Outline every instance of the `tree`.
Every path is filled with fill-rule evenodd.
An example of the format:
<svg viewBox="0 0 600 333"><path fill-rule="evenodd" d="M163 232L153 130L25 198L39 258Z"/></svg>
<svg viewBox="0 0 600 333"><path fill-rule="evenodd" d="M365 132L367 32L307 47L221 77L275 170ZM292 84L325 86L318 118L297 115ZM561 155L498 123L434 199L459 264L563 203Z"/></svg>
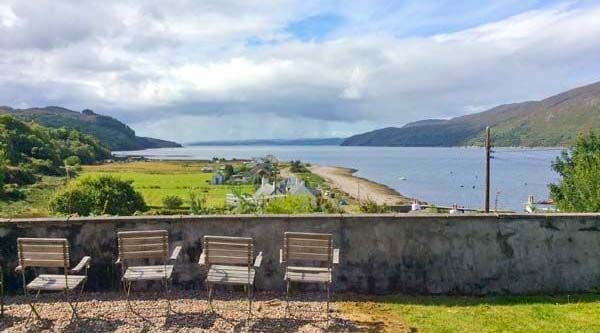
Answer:
<svg viewBox="0 0 600 333"><path fill-rule="evenodd" d="M234 173L234 169L232 165L230 164L226 164L224 170L224 176L225 180L231 179L230 178Z"/></svg>
<svg viewBox="0 0 600 333"><path fill-rule="evenodd" d="M5 157L4 159L5 154L4 151L0 145L0 198L2 198L4 193L5 174L6 166Z"/></svg>
<svg viewBox="0 0 600 333"><path fill-rule="evenodd" d="M132 185L132 181L124 180L110 176L104 176L96 178L85 178L78 182L72 184L65 189L56 193L50 202L50 209L55 212L66 214L78 214L84 216L92 214L97 215L131 215L138 211L146 211L147 207L141 194L135 191Z"/></svg>
<svg viewBox="0 0 600 333"><path fill-rule="evenodd" d="M600 137L591 131L588 136L579 135L574 147L568 152L564 150L552 165L552 167L562 178L558 184L549 184L551 197L561 211L572 212L600 212Z"/></svg>

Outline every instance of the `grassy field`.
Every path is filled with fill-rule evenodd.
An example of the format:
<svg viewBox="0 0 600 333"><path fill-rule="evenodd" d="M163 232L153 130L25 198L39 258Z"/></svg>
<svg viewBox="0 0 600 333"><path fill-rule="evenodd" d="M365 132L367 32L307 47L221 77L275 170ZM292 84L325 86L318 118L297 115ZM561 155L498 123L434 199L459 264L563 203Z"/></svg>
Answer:
<svg viewBox="0 0 600 333"><path fill-rule="evenodd" d="M110 175L133 181L134 188L142 193L147 204L151 207L157 208L162 207L162 199L168 195L176 195L184 200L184 207L189 207L189 195L191 191L206 198L206 202L209 207L224 207L226 194L236 191L250 194L254 192L254 185L233 186L227 185L210 185L211 173L203 173L199 170L207 163L197 162L133 162L131 163L116 163L93 166L85 166L79 177L98 177L104 175Z"/></svg>
<svg viewBox="0 0 600 333"><path fill-rule="evenodd" d="M16 201L6 200L0 200L0 217L5 218L32 217L43 217L51 215L48 210L48 202L54 191L64 185L65 181L65 177L56 177L44 176L37 184L23 186L22 190L25 195L25 199Z"/></svg>
<svg viewBox="0 0 600 333"><path fill-rule="evenodd" d="M476 297L427 297L405 296L384 297L366 302L342 302L342 311L352 319L360 321L368 331L377 332L553 332L600 332L600 294L587 294L551 296L510 296Z"/></svg>

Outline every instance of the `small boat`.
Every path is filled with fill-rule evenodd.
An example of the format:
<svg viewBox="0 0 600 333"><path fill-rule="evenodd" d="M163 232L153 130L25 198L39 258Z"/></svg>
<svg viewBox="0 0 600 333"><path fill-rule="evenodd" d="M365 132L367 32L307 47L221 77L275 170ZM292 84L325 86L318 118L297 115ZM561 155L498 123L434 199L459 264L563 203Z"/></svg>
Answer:
<svg viewBox="0 0 600 333"><path fill-rule="evenodd" d="M397 178L402 181L406 181L408 179L406 178L407 177L401 176Z"/></svg>

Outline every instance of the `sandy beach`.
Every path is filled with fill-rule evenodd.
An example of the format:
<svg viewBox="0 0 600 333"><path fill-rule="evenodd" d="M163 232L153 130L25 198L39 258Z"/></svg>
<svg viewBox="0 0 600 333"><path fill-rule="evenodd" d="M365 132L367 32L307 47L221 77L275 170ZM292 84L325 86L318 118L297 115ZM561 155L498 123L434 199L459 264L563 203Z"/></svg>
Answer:
<svg viewBox="0 0 600 333"><path fill-rule="evenodd" d="M411 199L405 197L393 189L381 184L359 177L354 176L355 170L347 168L316 165L309 168L312 172L322 177L332 184L332 186L354 198L360 201L372 200L380 205L384 204L388 205L409 204Z"/></svg>

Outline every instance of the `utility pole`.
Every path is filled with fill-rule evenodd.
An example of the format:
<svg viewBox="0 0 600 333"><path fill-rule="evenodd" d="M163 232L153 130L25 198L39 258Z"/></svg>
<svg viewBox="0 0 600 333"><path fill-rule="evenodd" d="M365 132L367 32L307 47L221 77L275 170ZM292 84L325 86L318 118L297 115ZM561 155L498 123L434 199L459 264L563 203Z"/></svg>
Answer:
<svg viewBox="0 0 600 333"><path fill-rule="evenodd" d="M484 212L489 214L490 208L490 167L491 149L490 126L486 127L485 151L485 156L484 177L485 181L484 188Z"/></svg>

